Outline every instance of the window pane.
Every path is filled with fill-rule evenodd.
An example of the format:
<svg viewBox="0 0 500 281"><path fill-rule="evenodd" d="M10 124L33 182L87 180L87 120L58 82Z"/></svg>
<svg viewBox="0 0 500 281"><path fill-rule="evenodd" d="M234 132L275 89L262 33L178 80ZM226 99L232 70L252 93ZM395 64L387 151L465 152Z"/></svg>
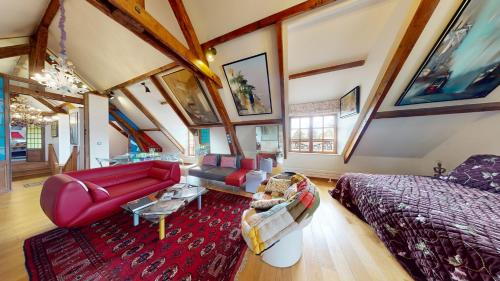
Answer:
<svg viewBox="0 0 500 281"><path fill-rule="evenodd" d="M300 139L299 129L291 129L291 134L290 132L291 139Z"/></svg>
<svg viewBox="0 0 500 281"><path fill-rule="evenodd" d="M323 126L323 117L321 116L317 117L313 117L313 128L322 128Z"/></svg>
<svg viewBox="0 0 500 281"><path fill-rule="evenodd" d="M324 127L334 127L334 116L325 116L324 119Z"/></svg>
<svg viewBox="0 0 500 281"><path fill-rule="evenodd" d="M334 139L334 129L332 128L325 128L324 131L324 139Z"/></svg>
<svg viewBox="0 0 500 281"><path fill-rule="evenodd" d="M324 142L323 143L323 148L324 152L334 152L334 150L333 141L326 141Z"/></svg>
<svg viewBox="0 0 500 281"><path fill-rule="evenodd" d="M299 128L300 126L300 119L298 118L291 118L291 128Z"/></svg>
<svg viewBox="0 0 500 281"><path fill-rule="evenodd" d="M323 129L313 129L313 139L316 140L322 140L323 138Z"/></svg>
<svg viewBox="0 0 500 281"><path fill-rule="evenodd" d="M300 118L300 127L303 128L309 128L310 122L310 118Z"/></svg>
<svg viewBox="0 0 500 281"><path fill-rule="evenodd" d="M299 151L300 149L300 143L295 141L292 141L291 144L291 150L294 151Z"/></svg>
<svg viewBox="0 0 500 281"><path fill-rule="evenodd" d="M313 142L313 152L321 152L322 150L322 142Z"/></svg>
<svg viewBox="0 0 500 281"><path fill-rule="evenodd" d="M300 129L300 138L301 140L305 140L309 139L309 129Z"/></svg>
<svg viewBox="0 0 500 281"><path fill-rule="evenodd" d="M301 142L300 145L300 150L303 151L309 151L309 142Z"/></svg>

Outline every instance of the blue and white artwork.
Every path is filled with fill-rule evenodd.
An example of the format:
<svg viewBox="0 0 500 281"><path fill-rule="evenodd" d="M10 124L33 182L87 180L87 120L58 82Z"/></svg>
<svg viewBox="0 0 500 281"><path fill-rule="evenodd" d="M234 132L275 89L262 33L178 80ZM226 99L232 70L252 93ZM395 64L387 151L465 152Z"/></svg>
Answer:
<svg viewBox="0 0 500 281"><path fill-rule="evenodd" d="M474 0L464 2L412 80L398 101L395 105L406 105L468 99L485 97L495 89L500 82L500 0Z"/></svg>

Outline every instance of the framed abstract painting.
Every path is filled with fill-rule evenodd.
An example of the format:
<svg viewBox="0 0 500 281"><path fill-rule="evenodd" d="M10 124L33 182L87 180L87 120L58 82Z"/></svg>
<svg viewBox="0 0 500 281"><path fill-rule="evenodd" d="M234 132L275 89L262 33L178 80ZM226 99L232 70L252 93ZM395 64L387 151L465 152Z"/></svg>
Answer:
<svg viewBox="0 0 500 281"><path fill-rule="evenodd" d="M262 53L248 58L243 59L223 65L223 69L239 116L270 114L272 113L271 97L266 53Z"/></svg>
<svg viewBox="0 0 500 281"><path fill-rule="evenodd" d="M190 72L184 69L182 70L167 74L162 77L164 81L184 110L193 122L195 125L214 124L219 123L219 120L200 83L196 77Z"/></svg>
<svg viewBox="0 0 500 281"><path fill-rule="evenodd" d="M339 117L342 118L354 115L359 113L360 101L360 88L361 87L357 86L346 94L340 98L340 112Z"/></svg>
<svg viewBox="0 0 500 281"><path fill-rule="evenodd" d="M500 0L477 0L471 1L467 0L463 2L451 21L397 102L397 106L479 98L485 97L495 89L500 84L500 32L500 17L498 13L500 9Z"/></svg>

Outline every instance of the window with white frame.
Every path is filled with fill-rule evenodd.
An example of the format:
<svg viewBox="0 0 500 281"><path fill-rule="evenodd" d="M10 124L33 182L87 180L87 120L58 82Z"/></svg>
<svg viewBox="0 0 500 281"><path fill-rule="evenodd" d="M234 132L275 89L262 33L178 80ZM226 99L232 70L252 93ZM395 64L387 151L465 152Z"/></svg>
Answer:
<svg viewBox="0 0 500 281"><path fill-rule="evenodd" d="M336 144L336 115L326 115L322 116L310 116L294 117L290 118L290 150L294 152L315 153L325 153L332 154L337 153Z"/></svg>

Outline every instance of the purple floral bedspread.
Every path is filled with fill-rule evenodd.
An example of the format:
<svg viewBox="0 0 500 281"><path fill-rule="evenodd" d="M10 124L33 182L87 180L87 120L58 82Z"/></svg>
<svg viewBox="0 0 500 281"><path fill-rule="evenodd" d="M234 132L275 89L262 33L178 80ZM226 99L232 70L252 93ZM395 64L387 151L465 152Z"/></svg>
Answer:
<svg viewBox="0 0 500 281"><path fill-rule="evenodd" d="M338 182L336 188L329 192L333 197L372 226L377 234L392 253L416 280L451 280L458 281L469 280L480 281L489 280L500 281L500 194L464 187L458 184L432 178L416 176L353 174L345 174Z"/></svg>

